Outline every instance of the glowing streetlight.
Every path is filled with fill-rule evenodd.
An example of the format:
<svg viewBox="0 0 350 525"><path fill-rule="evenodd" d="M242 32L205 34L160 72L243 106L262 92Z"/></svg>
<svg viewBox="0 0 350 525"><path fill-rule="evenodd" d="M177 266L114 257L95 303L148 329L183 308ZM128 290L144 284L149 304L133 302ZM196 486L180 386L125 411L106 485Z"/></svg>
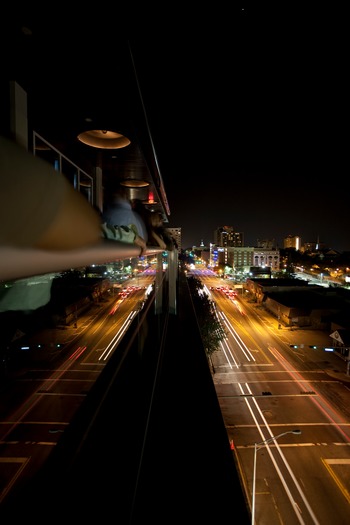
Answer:
<svg viewBox="0 0 350 525"><path fill-rule="evenodd" d="M252 517L251 524L254 525L255 523L255 497L256 475L256 470L257 452L263 446L273 441L275 441L279 438L288 434L300 435L302 430L296 429L293 430L290 430L282 433L276 436L273 436L264 440L264 441L254 444L254 458L253 475L252 498Z"/></svg>

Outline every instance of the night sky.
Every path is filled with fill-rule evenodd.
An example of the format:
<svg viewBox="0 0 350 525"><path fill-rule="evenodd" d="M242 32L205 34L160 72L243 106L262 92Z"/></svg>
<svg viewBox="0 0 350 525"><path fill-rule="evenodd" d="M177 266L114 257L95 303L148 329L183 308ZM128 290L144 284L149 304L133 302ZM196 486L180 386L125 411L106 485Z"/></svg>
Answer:
<svg viewBox="0 0 350 525"><path fill-rule="evenodd" d="M101 83L119 82L113 73L113 63L118 60L118 40L125 38L130 42L149 126L171 212L169 226L182 228L182 244L184 248L213 241L213 230L226 225L244 234L245 246L256 246L259 240L274 239L282 249L285 236L300 235L303 242L320 242L338 251L350 250L348 207L349 181L348 129L349 120L347 15L344 8L304 6L306 3L259 2L244 2L244 10L235 3L230 8L210 5L187 10L180 5L172 6L166 13L158 10L155 17L147 4L145 19L138 10L128 21L120 12L116 17L104 9L86 8L83 18L73 21L63 11L48 19L48 30L55 28L60 38L51 38L58 49L45 70L41 61L36 59L29 67L39 66L42 76L59 75L54 65L62 59L67 71L70 59L72 64L68 79L70 89L72 72L89 85L91 78L101 79ZM68 24L77 41L64 52Z"/></svg>
<svg viewBox="0 0 350 525"><path fill-rule="evenodd" d="M134 44L135 58L150 129L171 211L169 226L182 228L183 248L212 242L214 229L226 225L244 233L245 246L256 246L259 239L275 239L279 247L283 249L283 238L290 234L301 236L303 242L321 242L338 251L350 250L350 237L348 223L349 162L345 155L345 138L347 96L345 92L345 55L340 25L341 13L329 19L326 12L322 17L294 13L259 13L246 10L235 16L230 30L213 32L201 27L194 36L184 27L176 33Z"/></svg>

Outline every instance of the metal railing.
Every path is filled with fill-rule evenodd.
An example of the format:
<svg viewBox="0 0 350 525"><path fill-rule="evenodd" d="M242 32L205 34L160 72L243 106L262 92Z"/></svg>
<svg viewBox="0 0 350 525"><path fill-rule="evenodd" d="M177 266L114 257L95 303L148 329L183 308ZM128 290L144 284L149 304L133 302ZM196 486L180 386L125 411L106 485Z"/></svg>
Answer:
<svg viewBox="0 0 350 525"><path fill-rule="evenodd" d="M77 191L84 194L90 204L93 204L93 200L95 191L94 184L94 178L74 163L51 144L41 136L34 131L33 134L33 154L41 158L50 164L59 172L63 174Z"/></svg>

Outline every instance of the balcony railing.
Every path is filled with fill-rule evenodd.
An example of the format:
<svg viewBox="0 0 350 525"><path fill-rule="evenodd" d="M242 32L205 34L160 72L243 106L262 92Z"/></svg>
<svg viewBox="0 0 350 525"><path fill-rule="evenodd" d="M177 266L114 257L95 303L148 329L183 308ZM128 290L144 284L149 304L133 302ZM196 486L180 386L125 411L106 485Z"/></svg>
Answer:
<svg viewBox="0 0 350 525"><path fill-rule="evenodd" d="M88 201L92 206L94 203L93 198L95 190L94 185L94 178L64 155L56 148L46 140L34 131L33 134L33 154L41 158L47 162L66 177L77 191L84 194Z"/></svg>

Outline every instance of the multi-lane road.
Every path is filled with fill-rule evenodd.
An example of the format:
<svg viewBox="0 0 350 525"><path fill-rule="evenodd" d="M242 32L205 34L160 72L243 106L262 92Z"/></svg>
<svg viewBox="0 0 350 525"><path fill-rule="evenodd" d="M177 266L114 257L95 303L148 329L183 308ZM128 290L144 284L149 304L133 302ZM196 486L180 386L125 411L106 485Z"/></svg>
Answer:
<svg viewBox="0 0 350 525"><path fill-rule="evenodd" d="M328 346L329 342L328 334L315 331L278 329L278 322L260 307L247 301L240 295L232 297L217 287L225 283L214 277L198 273L206 289L217 306L217 312L227 332L227 337L212 357L215 372L213 378L227 431L230 445L240 471L244 488L250 502L254 501L255 523L261 525L292 525L296 524L315 525L346 525L350 520L350 383L340 381L331 372L335 370L345 369L345 364L337 356L328 354L321 349L311 350L308 345ZM255 491L253 487L253 474L254 460L256 465ZM299 347L294 351L289 345L296 343Z"/></svg>
<svg viewBox="0 0 350 525"><path fill-rule="evenodd" d="M111 295L110 299L97 304L86 317L79 319L76 328L69 329L65 335L65 344L57 349L50 339L44 344L40 360L32 362L21 371L9 387L1 392L0 399L0 506L10 495L12 499L16 491L26 484L42 466L56 445L114 352L119 352L118 345L133 319L141 312L148 288L155 276L144 276L129 282L129 289L123 294ZM53 340L57 337L57 333L52 335Z"/></svg>
<svg viewBox="0 0 350 525"><path fill-rule="evenodd" d="M213 379L227 431L228 440L239 470L248 501L252 503L254 457L256 466L255 487L255 523L261 525L324 524L347 525L350 507L350 383L342 383L335 372L345 368L345 364L337 357L319 349L311 350L308 345L328 346L328 334L315 331L278 329L278 321L267 314L264 309L238 295L231 297L222 290L217 290L219 279L201 273L201 278L217 309L227 334L220 348L212 357L215 372ZM118 349L118 341L131 320L140 310L147 284L154 279L151 275L134 283L142 286L141 290L133 290L123 301L117 295L99 306L71 332L61 359L28 369L5 395L0 396L0 481L0 502L24 483L41 467L54 448L107 362ZM289 346L295 343L299 346L295 351ZM291 430L301 430L299 434L292 434Z"/></svg>

